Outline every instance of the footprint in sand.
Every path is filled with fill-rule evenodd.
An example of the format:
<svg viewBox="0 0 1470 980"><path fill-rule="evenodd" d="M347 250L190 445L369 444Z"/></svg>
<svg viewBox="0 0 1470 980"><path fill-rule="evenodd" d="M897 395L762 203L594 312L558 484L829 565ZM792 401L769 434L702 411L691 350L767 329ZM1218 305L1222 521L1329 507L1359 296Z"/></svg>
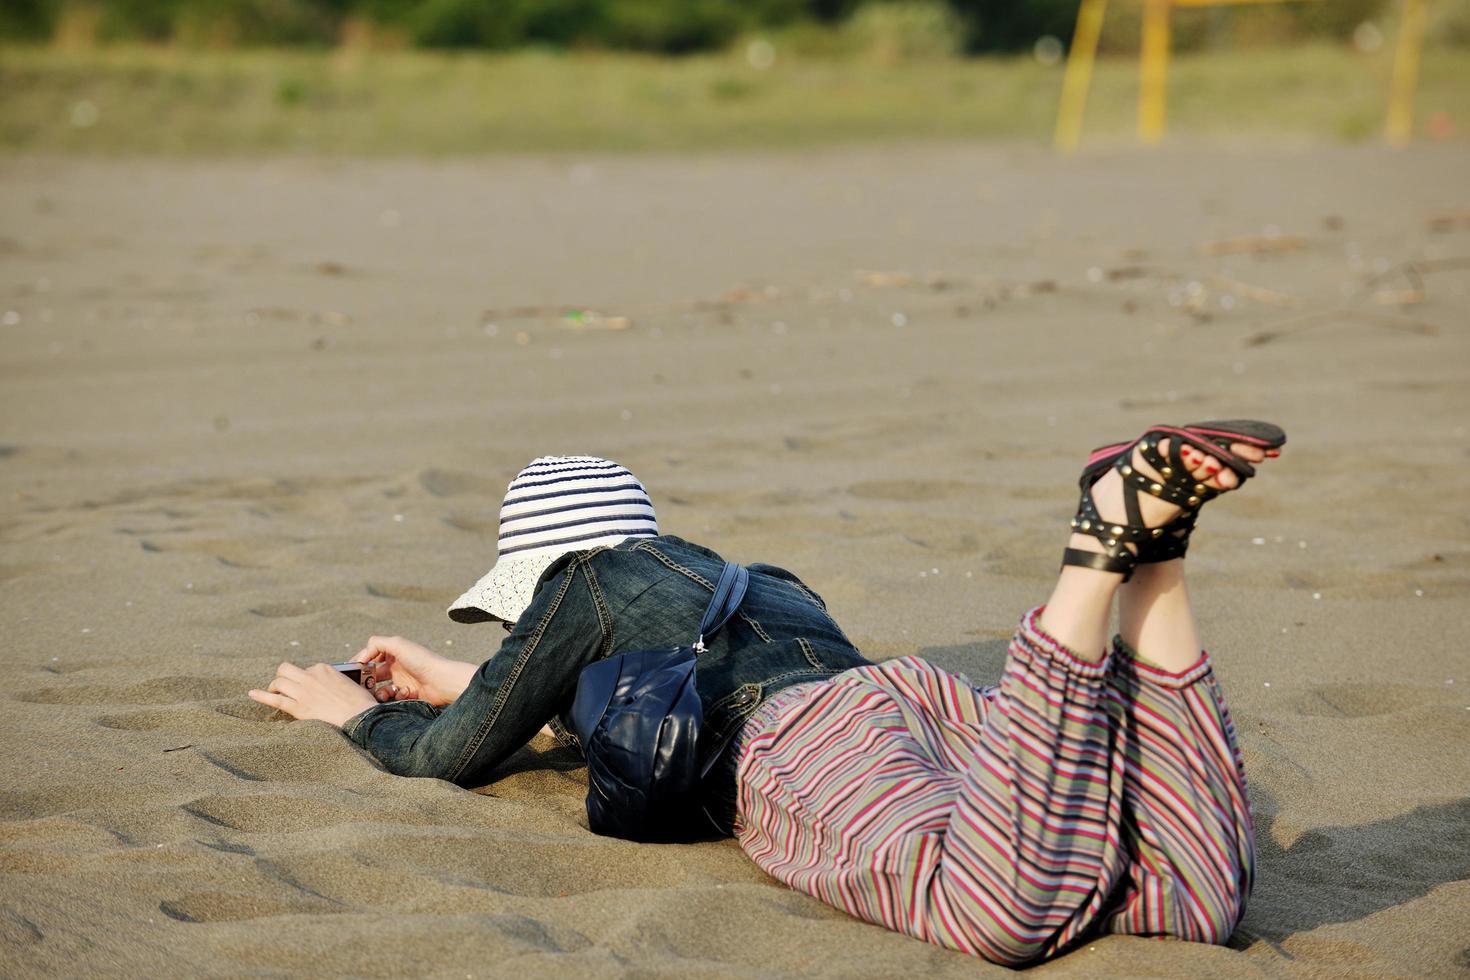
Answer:
<svg viewBox="0 0 1470 980"><path fill-rule="evenodd" d="M676 856L641 852L636 862L608 859L610 850L620 848L622 843L596 840L587 843L529 838L523 835L475 836L473 846L462 836L435 828L422 834L385 830L375 838L372 850L357 857L363 866L419 875L464 886L488 888L500 893L536 898L552 898L613 889L637 889L654 880L664 887L687 882L690 869Z"/></svg>
<svg viewBox="0 0 1470 980"><path fill-rule="evenodd" d="M66 705L118 704L123 705L155 705L237 698L240 694L240 682L219 678L172 676L137 683L112 686L93 685L63 686L26 691L16 695L16 699L32 703Z"/></svg>
<svg viewBox="0 0 1470 980"><path fill-rule="evenodd" d="M22 946L41 942L45 935L42 929L33 922L19 913L9 909L0 910L0 946Z"/></svg>
<svg viewBox="0 0 1470 980"><path fill-rule="evenodd" d="M65 871L73 862L66 856L39 849L8 849L0 852L0 872L8 874L24 874L47 875Z"/></svg>
<svg viewBox="0 0 1470 980"><path fill-rule="evenodd" d="M159 904L159 910L170 918L180 922L193 923L236 921L296 913L320 914L344 911L342 906L322 900L309 900L304 896L288 900L281 897L252 895L217 891L200 891L186 894L178 898L164 901Z"/></svg>
<svg viewBox="0 0 1470 980"><path fill-rule="evenodd" d="M262 538L252 539L215 538L198 540L161 542L155 539L141 539L140 546L147 553L199 553L212 558L226 567L246 569L270 567L285 548L303 543L306 539L296 538Z"/></svg>
<svg viewBox="0 0 1470 980"><path fill-rule="evenodd" d="M237 698L212 706L213 710L221 715L253 722L262 722L283 723L291 721L289 717L269 707L239 696L239 691L235 691Z"/></svg>
<svg viewBox="0 0 1470 980"><path fill-rule="evenodd" d="M410 585L387 583L368 583L365 587L368 594L374 597L410 602L445 604L448 600L446 595L433 589Z"/></svg>
<svg viewBox="0 0 1470 980"><path fill-rule="evenodd" d="M311 599L295 599L295 602L265 602L250 608L251 613L270 619L293 619L298 616L307 616L321 609L320 605L313 605Z"/></svg>
<svg viewBox="0 0 1470 980"><path fill-rule="evenodd" d="M333 824L348 823L362 816L349 809L322 800L267 794L263 795L233 796L214 795L202 797L179 808L185 812L213 826L244 832L285 833L319 828Z"/></svg>
<svg viewBox="0 0 1470 980"><path fill-rule="evenodd" d="M1314 717L1372 717L1431 705L1440 700L1431 690L1406 685L1353 683L1334 683L1313 688L1296 702L1295 707L1299 714Z"/></svg>
<svg viewBox="0 0 1470 980"><path fill-rule="evenodd" d="M344 785L363 778L375 778L378 772L358 750L342 742L332 742L330 751L316 742L305 742L292 738L279 738L262 743L209 750L202 754L207 761L241 779L252 781L271 781L319 784L325 781L338 785Z"/></svg>
<svg viewBox="0 0 1470 980"><path fill-rule="evenodd" d="M234 716L210 707L192 704L168 708L152 709L101 716L95 722L102 727L120 731L151 732L201 736L220 735L257 734L261 732L260 724L265 718L248 719Z"/></svg>
<svg viewBox="0 0 1470 980"><path fill-rule="evenodd" d="M431 495L439 498L466 495L480 495L497 502L504 494L504 483L465 472L437 469L428 469L418 473L418 481L421 487Z"/></svg>
<svg viewBox="0 0 1470 980"><path fill-rule="evenodd" d="M555 923L543 922L525 915L508 913L491 916L485 926L503 936L517 940L534 950L549 953L576 953L594 945L587 936L575 930Z"/></svg>
<svg viewBox="0 0 1470 980"><path fill-rule="evenodd" d="M879 480L856 483L848 488L848 493L860 498L885 500L901 502L922 502L961 499L976 499L982 488L978 484L962 481L938 480Z"/></svg>
<svg viewBox="0 0 1470 980"><path fill-rule="evenodd" d="M460 515L454 515L442 518L444 523L454 529L479 534L498 533L498 518L479 518Z"/></svg>

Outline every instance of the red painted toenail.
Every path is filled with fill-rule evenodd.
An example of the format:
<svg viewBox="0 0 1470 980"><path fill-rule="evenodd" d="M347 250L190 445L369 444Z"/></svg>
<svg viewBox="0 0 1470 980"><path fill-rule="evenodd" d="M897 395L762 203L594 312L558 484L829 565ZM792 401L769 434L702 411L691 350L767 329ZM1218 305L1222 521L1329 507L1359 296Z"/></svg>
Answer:
<svg viewBox="0 0 1470 980"><path fill-rule="evenodd" d="M1271 450L1266 453L1266 455L1271 458L1278 458L1281 454L1279 450Z"/></svg>

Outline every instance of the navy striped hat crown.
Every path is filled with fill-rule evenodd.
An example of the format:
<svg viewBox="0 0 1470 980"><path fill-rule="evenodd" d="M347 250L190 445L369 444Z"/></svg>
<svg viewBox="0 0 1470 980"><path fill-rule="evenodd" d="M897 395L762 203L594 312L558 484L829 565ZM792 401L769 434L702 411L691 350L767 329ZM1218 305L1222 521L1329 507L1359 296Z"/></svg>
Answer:
<svg viewBox="0 0 1470 980"><path fill-rule="evenodd" d="M449 608L450 617L463 623L496 619L514 622L529 604L542 572L557 558L568 552L615 544L629 537L654 537L659 533L653 505L643 486L631 472L616 462L592 456L543 456L529 463L509 485L500 512L497 565Z"/></svg>

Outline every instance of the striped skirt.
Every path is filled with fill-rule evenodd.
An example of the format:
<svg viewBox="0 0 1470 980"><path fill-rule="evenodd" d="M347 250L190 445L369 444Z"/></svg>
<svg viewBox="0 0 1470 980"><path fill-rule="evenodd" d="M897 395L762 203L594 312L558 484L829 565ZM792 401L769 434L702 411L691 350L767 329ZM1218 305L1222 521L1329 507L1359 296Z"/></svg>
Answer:
<svg viewBox="0 0 1470 980"><path fill-rule="evenodd" d="M737 838L749 856L772 877L857 917L937 944L1010 965L1045 958L1099 931L1224 943L1238 920L1254 874L1252 826L1235 732L1207 659L1178 674L1137 661L1120 643L1102 664L1086 663L1040 630L1038 608L1022 619L999 687L977 689L966 679L912 657L848 671L831 681L779 691L745 726L739 745Z"/></svg>

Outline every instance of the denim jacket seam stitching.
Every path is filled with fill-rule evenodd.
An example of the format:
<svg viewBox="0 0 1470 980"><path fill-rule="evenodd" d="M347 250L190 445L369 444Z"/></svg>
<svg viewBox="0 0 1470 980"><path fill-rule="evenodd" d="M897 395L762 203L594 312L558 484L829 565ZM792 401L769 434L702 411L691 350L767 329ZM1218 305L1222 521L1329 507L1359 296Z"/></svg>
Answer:
<svg viewBox="0 0 1470 980"><path fill-rule="evenodd" d="M768 677L760 681L753 681L742 684L729 694L711 706L710 710L712 714L724 708L744 690L755 689L762 692L773 683L795 676L809 675L814 673L835 674L841 673L850 668L831 668L823 666L792 670Z"/></svg>
<svg viewBox="0 0 1470 980"><path fill-rule="evenodd" d="M581 568L592 598L599 623L601 638L599 657L605 657L611 654L613 646L613 619L607 606L605 598L590 563L584 563Z"/></svg>
<svg viewBox="0 0 1470 980"><path fill-rule="evenodd" d="M714 583L707 580L698 573L664 554L651 545L640 545L638 550L644 550L651 554L671 569L680 573L698 583L713 593L716 587Z"/></svg>
<svg viewBox="0 0 1470 980"><path fill-rule="evenodd" d="M630 607L647 593L659 587L663 582L663 580L655 580L649 582L635 594L629 597L622 604L619 615L627 611Z"/></svg>
<svg viewBox="0 0 1470 980"><path fill-rule="evenodd" d="M836 674L844 672L850 668L839 668L818 667L811 669L804 669L788 671L784 673L768 678L762 683L762 687L768 686L776 681L785 679L790 677L813 673Z"/></svg>
<svg viewBox="0 0 1470 980"><path fill-rule="evenodd" d="M725 698L710 708L712 714L724 707L745 689L756 688L762 692L773 683L795 676L809 675L816 673L831 675L842 674L843 670L828 668L821 668L817 670L800 670L790 671L768 678L762 682L753 682L742 685ZM732 712L716 730L715 741L721 739L736 725L744 722L767 700L768 696L759 698L738 712Z"/></svg>
<svg viewBox="0 0 1470 980"><path fill-rule="evenodd" d="M791 580L790 584L806 597L823 617L828 625L835 631L837 635L847 640L845 633L831 615L822 599L801 582Z"/></svg>
<svg viewBox="0 0 1470 980"><path fill-rule="evenodd" d="M792 581L791 584L809 600L821 609L825 614L826 608L824 601L802 583L798 581Z"/></svg>
<svg viewBox="0 0 1470 980"><path fill-rule="evenodd" d="M632 549L646 551L668 567L698 583L713 593L717 586L693 570L664 554L651 544L644 541ZM772 638L764 629L759 621L750 616L742 610L738 610L737 615L766 643L773 642Z"/></svg>
<svg viewBox="0 0 1470 980"><path fill-rule="evenodd" d="M509 700L521 673L541 641L550 622L568 593L577 567L584 560L580 556L569 565L561 588L531 635L512 669L497 690L496 698L487 716L468 743L448 775L448 781L453 782L461 775L492 729Z"/></svg>
<svg viewBox="0 0 1470 980"><path fill-rule="evenodd" d="M742 621L746 623L764 642L769 643L773 642L772 637L765 631L760 622L747 614L741 609L738 614Z"/></svg>

